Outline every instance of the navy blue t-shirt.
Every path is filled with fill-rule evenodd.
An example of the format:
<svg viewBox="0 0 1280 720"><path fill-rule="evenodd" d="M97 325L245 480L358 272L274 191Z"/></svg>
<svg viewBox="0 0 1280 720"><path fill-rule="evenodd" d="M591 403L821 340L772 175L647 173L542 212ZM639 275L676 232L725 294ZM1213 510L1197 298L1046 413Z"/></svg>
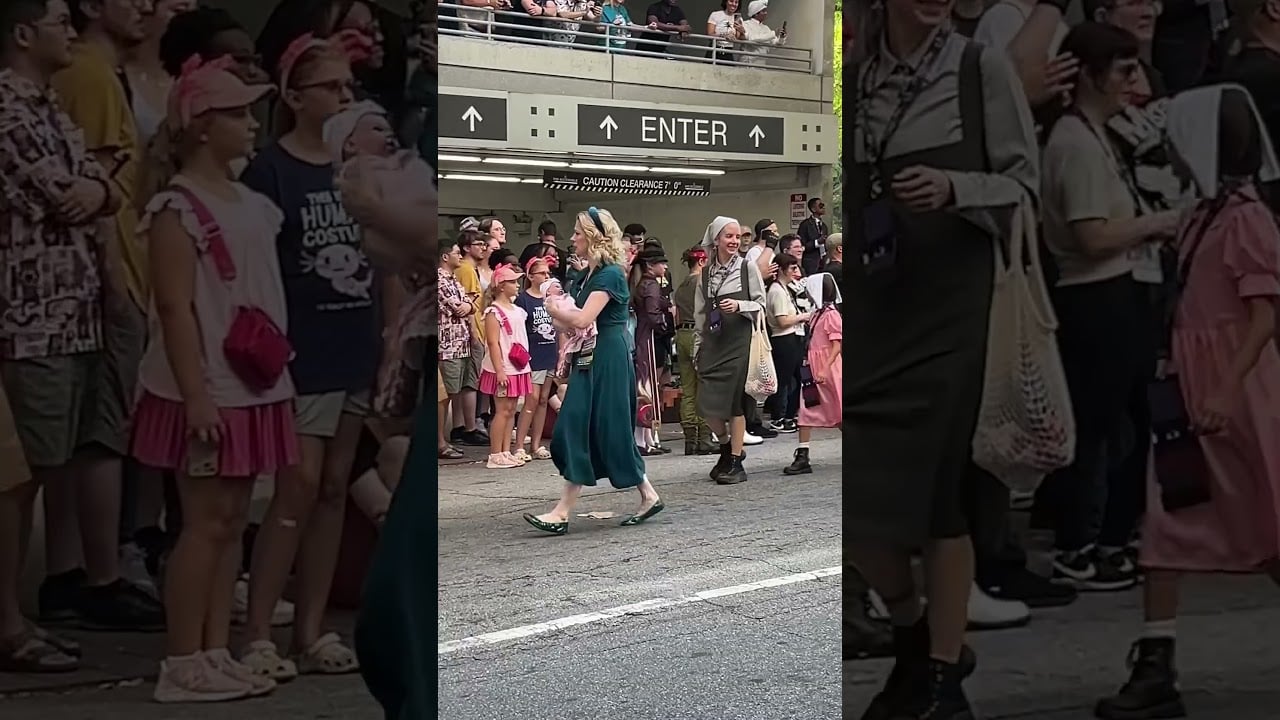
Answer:
<svg viewBox="0 0 1280 720"><path fill-rule="evenodd" d="M297 355L289 367L299 396L338 391L370 391L376 377L381 345L381 332L372 267L361 248L359 225L346 214L334 185L334 167L303 162L273 142L258 153L241 176L243 184L273 200L285 215L276 243L287 301L289 338Z"/></svg>
<svg viewBox="0 0 1280 720"><path fill-rule="evenodd" d="M556 332L551 317L545 307L545 299L532 297L527 291L521 291L516 300L516 305L527 312L527 329L530 346L530 369L534 371L553 370L558 359L558 349Z"/></svg>

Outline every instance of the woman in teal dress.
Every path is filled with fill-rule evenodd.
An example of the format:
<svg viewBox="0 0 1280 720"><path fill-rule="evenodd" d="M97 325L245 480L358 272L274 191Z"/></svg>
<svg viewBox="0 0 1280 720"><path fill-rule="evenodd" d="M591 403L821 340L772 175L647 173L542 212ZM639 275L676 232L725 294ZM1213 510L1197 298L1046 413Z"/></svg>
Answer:
<svg viewBox="0 0 1280 720"><path fill-rule="evenodd" d="M621 231L610 213L593 207L577 216L573 241L575 254L590 259L586 277L574 293L575 309L547 308L554 322L565 329L586 329L594 322L598 331L592 347L585 348L572 359L567 392L555 424L551 446L552 459L565 481L559 503L549 512L541 515L523 514L524 519L536 529L561 536L568 531L568 521L584 486L595 486L598 479L605 478L617 489L638 488L641 502L638 511L622 522L623 527L640 524L663 510L664 505L646 475L644 462L633 441L633 426L637 413L636 376L626 335L630 294L622 264L626 256Z"/></svg>

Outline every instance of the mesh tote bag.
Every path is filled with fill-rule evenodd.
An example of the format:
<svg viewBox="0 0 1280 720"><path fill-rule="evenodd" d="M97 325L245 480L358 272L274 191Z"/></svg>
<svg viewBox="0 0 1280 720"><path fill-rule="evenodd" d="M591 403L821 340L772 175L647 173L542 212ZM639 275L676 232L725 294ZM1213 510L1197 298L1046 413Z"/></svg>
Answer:
<svg viewBox="0 0 1280 720"><path fill-rule="evenodd" d="M991 473L1014 492L1033 492L1048 473L1071 464L1074 454L1076 434L1068 388L1056 339L1057 319L1050 302L1036 242L1034 212L1030 198L1024 195L1015 213L1010 234L1008 263L1003 262L1000 243L996 240L995 265L983 393L972 446L974 463Z"/></svg>
<svg viewBox="0 0 1280 720"><path fill-rule="evenodd" d="M749 361L744 389L747 394L759 401L775 394L778 389L778 378L772 356L772 349L764 318L765 308L761 309L755 313L754 324L750 342Z"/></svg>

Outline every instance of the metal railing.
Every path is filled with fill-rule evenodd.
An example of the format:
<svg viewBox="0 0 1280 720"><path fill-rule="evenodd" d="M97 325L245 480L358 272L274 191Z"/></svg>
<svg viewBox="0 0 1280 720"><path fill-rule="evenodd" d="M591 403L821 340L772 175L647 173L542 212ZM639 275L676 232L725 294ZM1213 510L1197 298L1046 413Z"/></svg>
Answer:
<svg viewBox="0 0 1280 720"><path fill-rule="evenodd" d="M656 58L715 65L748 67L809 73L813 71L813 53L809 49L735 40L695 33L676 33L653 30L642 24L622 26L601 22L532 16L524 12L474 7L458 4L440 3L439 34L488 39L495 41L574 49L612 54Z"/></svg>

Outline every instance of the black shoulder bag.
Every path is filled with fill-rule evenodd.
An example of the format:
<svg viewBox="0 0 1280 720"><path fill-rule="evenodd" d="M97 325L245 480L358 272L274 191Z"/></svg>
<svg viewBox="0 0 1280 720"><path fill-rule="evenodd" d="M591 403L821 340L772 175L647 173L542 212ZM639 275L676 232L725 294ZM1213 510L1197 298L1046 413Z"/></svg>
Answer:
<svg viewBox="0 0 1280 720"><path fill-rule="evenodd" d="M1148 399L1150 411L1155 475L1160 491L1162 505L1168 513L1209 503L1212 499L1210 485L1211 469L1186 405L1178 374L1174 372L1152 381L1148 387ZM1185 257L1177 268L1175 290L1165 309L1165 339L1171 336L1176 308L1187 283L1193 260L1210 226L1226 204L1232 193L1227 193L1214 203L1198 228Z"/></svg>

